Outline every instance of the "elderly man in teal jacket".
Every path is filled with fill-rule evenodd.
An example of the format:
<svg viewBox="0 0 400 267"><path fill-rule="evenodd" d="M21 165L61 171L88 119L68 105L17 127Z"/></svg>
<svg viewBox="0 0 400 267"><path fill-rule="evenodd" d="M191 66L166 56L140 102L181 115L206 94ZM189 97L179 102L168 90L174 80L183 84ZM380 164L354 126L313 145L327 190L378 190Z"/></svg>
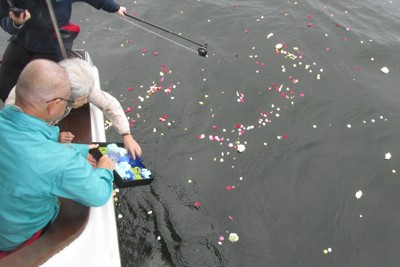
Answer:
<svg viewBox="0 0 400 267"><path fill-rule="evenodd" d="M58 143L59 128L55 126L49 126L47 122L53 121L63 114L69 102L70 92L70 86L67 73L54 62L42 59L31 61L24 69L17 83L15 105L8 106L0 111L0 245L1 256L14 251L23 245L50 223L54 221L59 211L58 197L68 198L87 206L102 206L109 200L112 193L112 189L114 162L106 156L101 158L94 169L86 159L90 146L73 144L67 145Z"/></svg>

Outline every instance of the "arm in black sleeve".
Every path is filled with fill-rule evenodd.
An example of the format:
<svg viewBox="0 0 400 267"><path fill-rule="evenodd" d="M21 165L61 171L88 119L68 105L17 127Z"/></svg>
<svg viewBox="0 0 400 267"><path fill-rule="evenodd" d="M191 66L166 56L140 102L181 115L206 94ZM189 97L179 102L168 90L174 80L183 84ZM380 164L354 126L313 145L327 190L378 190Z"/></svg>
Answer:
<svg viewBox="0 0 400 267"><path fill-rule="evenodd" d="M11 35L15 35L16 34L22 30L21 27L19 28L14 25L13 22L9 16L9 6L6 0L0 0L0 22L2 29Z"/></svg>
<svg viewBox="0 0 400 267"><path fill-rule="evenodd" d="M84 1L83 1L96 8L97 9L101 9L110 13L114 13L119 11L120 7L121 6L112 0L86 0ZM4 0L0 0L2 1Z"/></svg>

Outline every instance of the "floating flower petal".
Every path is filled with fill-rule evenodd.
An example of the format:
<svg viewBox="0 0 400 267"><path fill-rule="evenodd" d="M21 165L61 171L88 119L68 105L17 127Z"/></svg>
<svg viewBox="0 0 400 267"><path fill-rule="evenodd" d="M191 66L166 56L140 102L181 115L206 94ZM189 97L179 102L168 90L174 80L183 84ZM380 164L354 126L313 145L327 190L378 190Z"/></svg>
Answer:
<svg viewBox="0 0 400 267"><path fill-rule="evenodd" d="M239 236L235 233L230 233L229 237L229 241L233 242L237 242L239 240Z"/></svg>
<svg viewBox="0 0 400 267"><path fill-rule="evenodd" d="M387 67L383 67L382 66L381 71L383 74L388 74L389 73L389 69Z"/></svg>
<svg viewBox="0 0 400 267"><path fill-rule="evenodd" d="M245 150L245 146L242 144L240 144L236 146L236 150L240 153L244 152Z"/></svg>

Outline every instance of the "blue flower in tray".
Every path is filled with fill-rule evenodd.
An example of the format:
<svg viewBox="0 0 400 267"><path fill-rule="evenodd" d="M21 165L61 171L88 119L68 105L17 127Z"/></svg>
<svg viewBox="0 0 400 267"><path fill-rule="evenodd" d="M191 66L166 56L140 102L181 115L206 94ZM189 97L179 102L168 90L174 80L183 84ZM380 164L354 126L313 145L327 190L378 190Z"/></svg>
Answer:
<svg viewBox="0 0 400 267"><path fill-rule="evenodd" d="M116 144L112 143L107 145L107 147L100 147L99 150L103 155L107 154L116 164L115 170L118 174L123 180L134 180L149 179L151 175L151 172L143 166L140 156L134 159L132 157L125 148L118 147Z"/></svg>
<svg viewBox="0 0 400 267"><path fill-rule="evenodd" d="M142 168L141 175L143 177L147 179L150 178L151 174L151 173L148 169Z"/></svg>

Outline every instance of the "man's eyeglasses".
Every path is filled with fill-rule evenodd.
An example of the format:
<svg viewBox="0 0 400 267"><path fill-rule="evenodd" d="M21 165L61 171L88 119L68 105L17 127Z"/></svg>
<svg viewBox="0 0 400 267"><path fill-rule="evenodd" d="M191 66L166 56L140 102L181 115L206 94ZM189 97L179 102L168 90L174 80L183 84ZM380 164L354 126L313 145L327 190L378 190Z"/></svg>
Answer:
<svg viewBox="0 0 400 267"><path fill-rule="evenodd" d="M76 101L71 98L69 99L68 100L60 97L58 97L51 100L47 101L46 100L46 104L51 102L57 100L57 99L62 100L67 102L67 107L71 107L72 105L72 104Z"/></svg>

